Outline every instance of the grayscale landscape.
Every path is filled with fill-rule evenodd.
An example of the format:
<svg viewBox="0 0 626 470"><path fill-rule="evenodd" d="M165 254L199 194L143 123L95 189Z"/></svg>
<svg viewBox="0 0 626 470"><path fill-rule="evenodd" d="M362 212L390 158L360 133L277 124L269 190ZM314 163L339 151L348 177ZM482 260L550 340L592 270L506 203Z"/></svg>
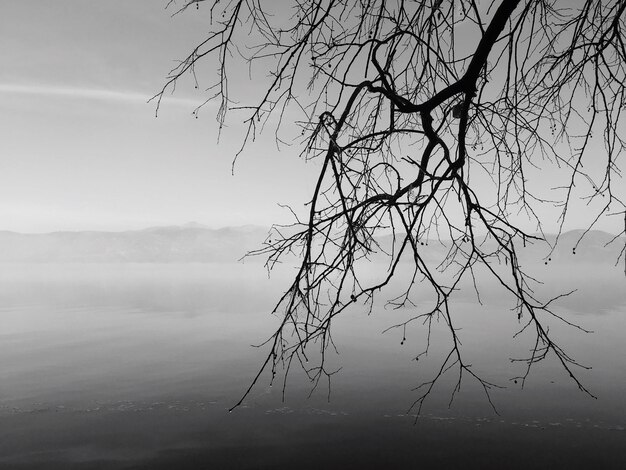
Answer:
<svg viewBox="0 0 626 470"><path fill-rule="evenodd" d="M0 470L458 470L625 470L626 453L626 0L0 0Z"/></svg>

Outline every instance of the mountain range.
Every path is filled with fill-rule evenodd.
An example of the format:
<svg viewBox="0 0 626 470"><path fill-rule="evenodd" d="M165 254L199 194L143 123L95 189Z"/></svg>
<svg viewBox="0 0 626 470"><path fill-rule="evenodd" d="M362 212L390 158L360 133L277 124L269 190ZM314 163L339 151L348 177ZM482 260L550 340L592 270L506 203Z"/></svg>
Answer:
<svg viewBox="0 0 626 470"><path fill-rule="evenodd" d="M192 262L235 262L243 257L247 252L260 246L266 237L268 229L256 226L231 227L212 229L196 223L191 223L180 226L167 226L119 232L95 231L63 231L39 234L27 234L0 230L0 262Z"/></svg>
<svg viewBox="0 0 626 470"><path fill-rule="evenodd" d="M37 234L28 234L0 230L0 262L114 262L237 262L248 252L261 247L269 232L269 228L251 225L213 229L194 222L179 226L166 226L119 232L95 231L65 231ZM547 235L547 242L535 242L519 249L520 259L536 262L567 262L572 261L595 262L615 262L624 246L624 236L607 245L615 236L601 231L589 231L577 246L583 231L574 230L561 234L555 249L551 252L550 248L555 242L555 235ZM448 250L445 242L429 240L424 244L425 259L440 259ZM381 254L372 257L373 261L382 260L386 257Z"/></svg>

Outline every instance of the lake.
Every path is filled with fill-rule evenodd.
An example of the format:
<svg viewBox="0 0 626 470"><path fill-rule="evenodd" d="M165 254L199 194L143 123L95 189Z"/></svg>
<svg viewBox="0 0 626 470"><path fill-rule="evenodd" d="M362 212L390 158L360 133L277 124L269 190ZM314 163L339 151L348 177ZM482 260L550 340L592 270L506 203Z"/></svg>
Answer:
<svg viewBox="0 0 626 470"><path fill-rule="evenodd" d="M265 376L241 406L229 414L263 360L262 350L251 347L269 337L278 320L268 314L288 278L288 269L269 278L259 264L1 264L0 269L0 469L110 469L211 468L222 469L293 468L622 468L626 459L626 282L619 268L591 266L555 266L546 273L545 292L559 292L573 286L581 289L555 307L561 315L594 333L554 324L553 334L574 358L593 369L578 371L578 376L598 399L582 394L553 359L534 367L523 389L510 379L524 370L509 359L528 353L528 337L513 338L520 325L495 286L486 282L481 306L470 292L461 294L454 309L466 357L479 375L506 388L492 390L495 412L476 383L467 378L450 407L449 403L456 376L444 376L424 405L420 418L408 410L418 394L412 389L430 378L445 352L444 326L435 324L429 357L415 361L426 339L422 328L411 329L403 346L400 331L380 332L415 312L376 307L370 316L358 305L335 324L335 339L339 352L328 359L339 370L329 387L321 387L309 397L310 385L297 369L289 378L283 400L281 384L270 386Z"/></svg>

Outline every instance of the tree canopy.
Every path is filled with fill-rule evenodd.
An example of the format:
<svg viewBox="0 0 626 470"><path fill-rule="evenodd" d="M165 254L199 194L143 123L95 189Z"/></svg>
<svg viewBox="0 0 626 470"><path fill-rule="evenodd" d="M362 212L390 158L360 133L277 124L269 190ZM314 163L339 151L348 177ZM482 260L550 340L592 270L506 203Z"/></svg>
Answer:
<svg viewBox="0 0 626 470"><path fill-rule="evenodd" d="M418 0L332 0L269 2L254 0L171 0L167 6L179 15L194 7L207 16L208 33L171 71L156 98L157 108L180 81L190 76L194 85L206 90L206 99L194 112L211 102L218 102L218 126L233 118L245 124L244 148L263 130L276 132L276 144L298 144L300 157L319 160L317 181L304 217L294 210L292 226L276 226L258 254L266 254L270 268L288 254L297 254L300 268L273 311L282 317L279 327L266 343L266 357L251 387L266 373L272 376L300 364L315 385L333 373L325 368L325 353L332 347L331 324L342 312L357 305L372 309L375 299L398 274L402 261L412 266L402 294L388 300L395 309L414 304L417 285L430 287L433 302L420 305L417 315L397 326L404 333L413 324L429 329L434 320L443 320L448 327L452 347L434 377L425 381L415 404L419 409L440 376L453 368L458 372L458 385L464 375L475 378L487 392L494 385L480 376L464 361L455 322L453 297L464 279L475 280L478 272L488 273L513 299L521 331L531 331L535 338L522 382L533 365L549 356L555 357L580 389L587 390L574 371L580 364L555 342L544 322L547 317L569 323L550 308L555 299L536 299L532 279L518 262L519 247L543 238L545 224L550 222L560 234L573 210L588 209L587 231L606 216L626 221L626 208L621 174L626 128L622 112L626 111L626 0ZM254 90L233 96L232 76L249 70ZM362 275L361 267L374 257L387 258L376 280ZM435 264L428 257L430 241L446 247L445 254ZM545 214L556 212L554 220L545 221Z"/></svg>

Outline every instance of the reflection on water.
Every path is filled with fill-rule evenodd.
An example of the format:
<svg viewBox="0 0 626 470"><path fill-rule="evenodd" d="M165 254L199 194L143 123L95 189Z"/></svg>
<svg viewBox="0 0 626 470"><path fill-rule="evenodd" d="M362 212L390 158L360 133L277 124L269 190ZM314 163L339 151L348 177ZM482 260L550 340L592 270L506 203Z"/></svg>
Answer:
<svg viewBox="0 0 626 470"><path fill-rule="evenodd" d="M406 344L400 345L401 331L379 332L415 312L377 309L369 317L357 309L336 323L335 340L341 355L328 359L342 371L333 378L330 403L324 387L308 398L309 386L298 372L289 377L286 400L282 401L281 387L262 381L242 407L229 415L226 409L236 401L261 362L260 351L249 346L268 337L276 320L267 314L286 279L284 272L269 280L259 266L190 264L182 265L75 265L2 265L0 279L0 468L200 468L212 461L214 468L334 468L370 468L373 464L405 469L418 461L456 466L471 456L484 467L526 468L531 464L610 467L625 459L626 425L626 347L623 339L626 323L623 279L601 272L583 282L581 291L558 306L558 312L595 333L591 334L555 325L554 335L575 358L594 369L580 371L580 377L598 397L597 401L579 392L560 367L550 361L537 365L523 390L508 379L521 373L509 359L526 355L530 346L524 337L512 339L519 325L492 285L484 289L485 306L480 306L469 293L456 304L457 324L467 360L484 378L507 387L492 393L499 415L493 412L478 385L466 380L451 409L448 404L456 376L446 376L437 386L416 426L408 408L416 394L410 391L438 367L445 344L443 325L435 326L431 340L435 344L428 357L415 361L426 339L423 329L409 329ZM554 272L554 280L543 288L557 291L565 286L563 273ZM506 461L521 446L533 446L537 452Z"/></svg>

